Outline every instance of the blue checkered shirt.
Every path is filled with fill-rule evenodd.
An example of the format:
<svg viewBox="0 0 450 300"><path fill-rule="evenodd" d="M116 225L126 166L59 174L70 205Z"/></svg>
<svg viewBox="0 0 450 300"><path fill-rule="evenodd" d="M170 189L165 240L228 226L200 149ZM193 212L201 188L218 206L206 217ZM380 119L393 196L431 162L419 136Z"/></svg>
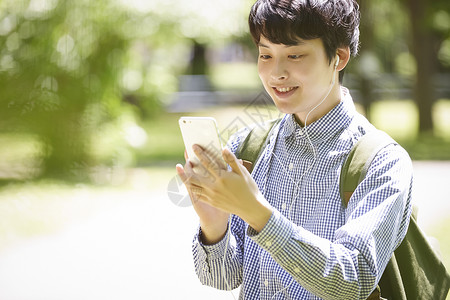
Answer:
<svg viewBox="0 0 450 300"><path fill-rule="evenodd" d="M388 145L376 156L364 179L353 193L347 208L342 205L339 190L339 174L344 161L353 145L360 137L375 128L362 116L356 112L353 102L347 90L342 88L342 101L324 116L307 127L307 132L316 150L312 148L306 136L304 128L298 125L293 115L286 115L279 124L259 160L255 165L252 175L260 190L273 207L272 215L262 231L258 233L237 216L233 216L228 230L231 235L228 244L226 238L214 245L205 245L200 242L201 228L194 239L193 252L196 273L203 284L220 289L241 287L239 299L366 299L376 286L393 252L405 236L411 211L412 163L406 151L398 145ZM245 128L234 137L229 147L234 152L248 132ZM222 262L224 258L226 275L222 275Z"/></svg>

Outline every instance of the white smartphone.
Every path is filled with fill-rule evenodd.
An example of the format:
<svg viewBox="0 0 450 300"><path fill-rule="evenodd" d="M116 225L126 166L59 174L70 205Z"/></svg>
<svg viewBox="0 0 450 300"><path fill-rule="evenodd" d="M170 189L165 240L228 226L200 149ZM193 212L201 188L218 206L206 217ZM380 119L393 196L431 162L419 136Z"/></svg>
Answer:
<svg viewBox="0 0 450 300"><path fill-rule="evenodd" d="M186 149L188 158L197 166L199 165L199 161L192 148L193 145L196 144L202 147L212 159L216 160L219 164L223 164L219 167L225 168L226 164L222 156L222 146L217 124L214 118L210 117L181 117L179 120L179 124ZM199 169L194 167L194 171L199 172Z"/></svg>

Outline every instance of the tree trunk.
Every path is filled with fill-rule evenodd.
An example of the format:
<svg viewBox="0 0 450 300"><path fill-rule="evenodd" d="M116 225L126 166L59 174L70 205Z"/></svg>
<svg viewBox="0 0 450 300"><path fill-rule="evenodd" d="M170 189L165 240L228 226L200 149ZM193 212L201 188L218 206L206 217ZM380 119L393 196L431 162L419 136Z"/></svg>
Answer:
<svg viewBox="0 0 450 300"><path fill-rule="evenodd" d="M434 38L432 29L427 23L427 18L431 3L430 0L407 0L407 7L409 11L411 20L411 25L412 51L417 63L416 81L414 88L414 99L418 108L419 116L419 132L420 134L433 132L432 106L436 97L433 85L433 79L436 72L437 62L437 54L434 43Z"/></svg>
<svg viewBox="0 0 450 300"><path fill-rule="evenodd" d="M369 55L373 52L374 46L374 19L371 13L371 2L367 1L358 1L360 5L361 18L360 31L361 31L360 38L360 56L362 59L365 55ZM372 70L368 70L364 65L358 72L359 78L359 90L361 94L361 103L363 107L365 115L370 121L370 108L371 104L374 100L373 93L373 82L375 79Z"/></svg>
<svg viewBox="0 0 450 300"><path fill-rule="evenodd" d="M207 50L205 45L200 43L196 41L194 41L194 43L192 47L192 51L190 63L188 69L187 74L192 75L206 75L208 72L208 64L207 60L206 55Z"/></svg>

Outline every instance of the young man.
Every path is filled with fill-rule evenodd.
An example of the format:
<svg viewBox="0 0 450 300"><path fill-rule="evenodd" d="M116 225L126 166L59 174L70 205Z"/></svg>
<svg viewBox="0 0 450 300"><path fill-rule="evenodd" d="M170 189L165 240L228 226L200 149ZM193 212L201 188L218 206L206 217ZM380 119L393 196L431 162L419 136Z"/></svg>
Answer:
<svg viewBox="0 0 450 300"><path fill-rule="evenodd" d="M241 285L240 299L366 299L375 288L393 252L405 236L411 211L412 164L408 155L399 145L390 145L381 150L372 163L364 179L354 192L347 207L342 206L339 190L339 176L342 165L350 150L359 138L374 128L365 118L356 112L349 91L340 85L344 69L351 55L357 54L359 34L359 14L357 2L350 0L258 0L251 9L249 20L251 34L259 49L258 70L262 83L279 110L286 114L274 129L269 142L250 174L233 154L246 136L248 129L239 132L222 155L231 168L222 170L200 147L193 147L203 166L210 172L210 177L202 177L192 172L192 163L188 160L185 166L177 165L177 171L190 192L194 207L200 219L200 228L192 246L197 275L202 283L220 289L233 289Z"/></svg>

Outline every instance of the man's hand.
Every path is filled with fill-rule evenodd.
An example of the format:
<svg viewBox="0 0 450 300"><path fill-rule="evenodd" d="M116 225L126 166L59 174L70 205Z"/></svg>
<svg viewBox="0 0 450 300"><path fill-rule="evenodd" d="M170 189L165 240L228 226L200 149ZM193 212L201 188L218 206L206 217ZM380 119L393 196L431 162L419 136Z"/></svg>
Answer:
<svg viewBox="0 0 450 300"><path fill-rule="evenodd" d="M193 148L201 164L208 173L207 177L202 177L190 172L178 173L187 187L198 201L228 214L231 213L240 217L258 232L262 230L272 213L272 208L264 198L260 192L255 182L245 167L241 165L235 155L227 149L223 150L222 154L225 161L232 167L230 171L221 167L217 161L213 160L200 146L196 145ZM203 220L207 220L211 221L211 215L205 216L209 214L206 210L202 210ZM186 171L191 167L187 165ZM202 224L202 217L199 213L200 218Z"/></svg>
<svg viewBox="0 0 450 300"><path fill-rule="evenodd" d="M194 184L192 184L190 179L193 177L204 177L203 180L207 180L206 170L202 170L199 174L195 173L193 169L194 165L189 160L185 151L186 163L184 167L179 163L176 167L177 172L188 190L194 209L199 217L200 219L200 225L202 229L202 234L201 239L204 244L214 244L220 241L225 235L227 228L227 222L229 217L229 213L220 210L202 201L199 201L203 194L203 188Z"/></svg>

